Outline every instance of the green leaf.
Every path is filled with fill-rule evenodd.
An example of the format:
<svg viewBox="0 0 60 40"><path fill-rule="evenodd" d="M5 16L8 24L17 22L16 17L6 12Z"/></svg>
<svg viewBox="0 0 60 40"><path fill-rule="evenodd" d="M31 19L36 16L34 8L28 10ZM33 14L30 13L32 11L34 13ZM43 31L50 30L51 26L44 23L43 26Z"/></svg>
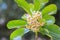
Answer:
<svg viewBox="0 0 60 40"><path fill-rule="evenodd" d="M34 5L31 3L29 4L31 13L35 12L34 11Z"/></svg>
<svg viewBox="0 0 60 40"><path fill-rule="evenodd" d="M41 35L45 35L49 33L49 31L45 28L40 27L39 32L43 34Z"/></svg>
<svg viewBox="0 0 60 40"><path fill-rule="evenodd" d="M60 40L60 27L56 25L50 25L48 26L43 26L49 31L49 35L51 35L52 40Z"/></svg>
<svg viewBox="0 0 60 40"><path fill-rule="evenodd" d="M48 0L40 0L41 5L40 3L40 9L41 9L50 1Z"/></svg>
<svg viewBox="0 0 60 40"><path fill-rule="evenodd" d="M40 0L41 4L43 4L44 6L44 4L49 2L49 0Z"/></svg>
<svg viewBox="0 0 60 40"><path fill-rule="evenodd" d="M50 0L34 0L34 9L35 11L39 11L40 9L44 7L44 5Z"/></svg>
<svg viewBox="0 0 60 40"><path fill-rule="evenodd" d="M40 0L34 0L34 10L37 11L40 9Z"/></svg>
<svg viewBox="0 0 60 40"><path fill-rule="evenodd" d="M44 16L45 15L49 15L56 14L57 10L57 8L55 4L51 4L47 6L42 10L42 15Z"/></svg>
<svg viewBox="0 0 60 40"><path fill-rule="evenodd" d="M22 36L28 32L29 32L29 30L24 28L22 28L15 30L12 34L11 32L10 39L11 40L22 40Z"/></svg>
<svg viewBox="0 0 60 40"><path fill-rule="evenodd" d="M13 20L9 22L8 21L7 27L10 29L15 28L19 28L24 26L28 23L26 21L22 20Z"/></svg>
<svg viewBox="0 0 60 40"><path fill-rule="evenodd" d="M38 19L39 22L45 22L45 19Z"/></svg>
<svg viewBox="0 0 60 40"><path fill-rule="evenodd" d="M21 18L25 20L27 20L27 17L25 13Z"/></svg>
<svg viewBox="0 0 60 40"><path fill-rule="evenodd" d="M28 3L24 0L15 0L15 1L18 5L18 6L23 8L27 13L32 14L30 10L30 7Z"/></svg>
<svg viewBox="0 0 60 40"><path fill-rule="evenodd" d="M46 23L44 24L48 25L51 25L55 23L55 18L52 16L47 15L42 18L44 18Z"/></svg>

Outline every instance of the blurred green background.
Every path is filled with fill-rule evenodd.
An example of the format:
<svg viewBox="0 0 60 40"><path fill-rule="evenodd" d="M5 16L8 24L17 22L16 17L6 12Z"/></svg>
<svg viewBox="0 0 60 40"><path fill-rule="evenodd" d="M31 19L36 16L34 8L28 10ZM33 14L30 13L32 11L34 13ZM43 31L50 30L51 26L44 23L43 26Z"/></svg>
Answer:
<svg viewBox="0 0 60 40"><path fill-rule="evenodd" d="M25 12L23 9L18 7L18 5L13 1L15 0L0 0L0 40L9 40L9 37L12 31L16 29L13 29L9 30L6 26L8 22L8 21L16 19L20 19L21 17ZM49 3L45 4L47 5L52 4L52 3L57 5L58 8L57 13L58 14L52 15L55 16L56 20L56 23L54 23L60 26L60 0L50 0ZM31 0L25 0L28 1L30 3L33 1Z"/></svg>

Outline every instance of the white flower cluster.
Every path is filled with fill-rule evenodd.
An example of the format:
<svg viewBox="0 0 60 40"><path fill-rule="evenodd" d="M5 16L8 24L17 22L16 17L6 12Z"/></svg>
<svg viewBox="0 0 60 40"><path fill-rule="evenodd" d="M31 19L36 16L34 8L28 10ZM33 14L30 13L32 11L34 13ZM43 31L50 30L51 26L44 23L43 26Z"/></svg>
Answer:
<svg viewBox="0 0 60 40"><path fill-rule="evenodd" d="M44 22L40 22L37 20L42 19L42 14L39 12L34 12L32 15L32 16L28 14L26 14L27 18L28 26L25 27L27 28L33 31L33 32L38 31L39 31L39 27L44 25Z"/></svg>

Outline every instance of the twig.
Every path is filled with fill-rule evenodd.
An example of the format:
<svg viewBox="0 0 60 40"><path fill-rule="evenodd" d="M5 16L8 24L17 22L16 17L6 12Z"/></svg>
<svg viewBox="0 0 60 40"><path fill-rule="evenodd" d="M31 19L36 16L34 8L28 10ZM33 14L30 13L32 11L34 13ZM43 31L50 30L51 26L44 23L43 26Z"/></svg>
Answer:
<svg viewBox="0 0 60 40"><path fill-rule="evenodd" d="M35 32L35 40L38 40L38 34L39 33Z"/></svg>

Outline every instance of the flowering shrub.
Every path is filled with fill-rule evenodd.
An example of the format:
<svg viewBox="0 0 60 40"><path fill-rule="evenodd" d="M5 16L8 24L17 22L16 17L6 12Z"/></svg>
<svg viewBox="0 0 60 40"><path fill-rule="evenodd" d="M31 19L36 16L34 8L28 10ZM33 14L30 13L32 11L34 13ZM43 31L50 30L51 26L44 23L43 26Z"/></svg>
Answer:
<svg viewBox="0 0 60 40"><path fill-rule="evenodd" d="M22 40L22 36L30 31L34 32L36 36L36 40L38 40L37 38L38 36L37 37L39 31L41 34L49 36L51 39L52 40L60 40L60 30L59 25L58 27L55 23L54 25L55 21L55 18L51 15L56 14L57 10L57 8L55 4L51 4L45 7L45 4L48 3L49 0L33 0L33 3L27 3L26 0L15 0L15 1L18 5L18 6L23 8L26 12L26 14L25 14L21 17L22 19L17 20L13 20L9 22L8 22L7 26L9 29L16 28L17 28L12 34L11 32L10 39L11 40Z"/></svg>

